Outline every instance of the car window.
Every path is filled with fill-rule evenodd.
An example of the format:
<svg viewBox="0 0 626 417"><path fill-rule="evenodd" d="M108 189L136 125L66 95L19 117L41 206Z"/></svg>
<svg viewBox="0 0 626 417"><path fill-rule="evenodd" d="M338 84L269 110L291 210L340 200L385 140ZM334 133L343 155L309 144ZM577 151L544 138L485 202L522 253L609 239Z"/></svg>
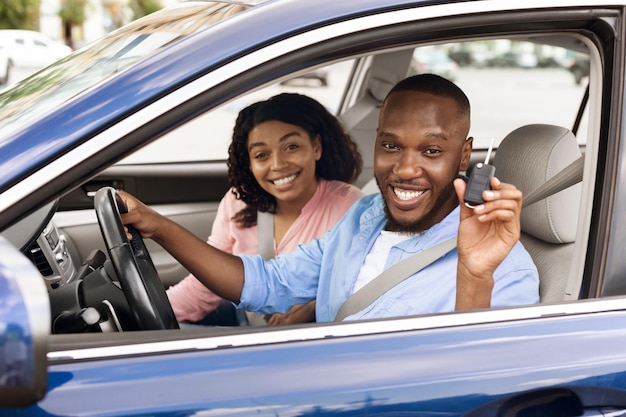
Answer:
<svg viewBox="0 0 626 417"><path fill-rule="evenodd" d="M49 111L56 106L93 87L107 78L129 67L141 59L154 54L169 44L182 39L245 10L247 6L238 4L196 3L191 12L187 11L179 14L171 25L162 25L157 22L152 22L150 17L139 22L135 21L117 32L113 36L100 39L93 45L98 45L98 55L97 60L92 54L77 51L72 60L58 61L22 82L33 86L46 85L46 89L30 88L23 88L18 95L12 93L0 94L0 137L8 135ZM14 42L24 44L24 39L16 38Z"/></svg>
<svg viewBox="0 0 626 417"><path fill-rule="evenodd" d="M314 98L328 108L331 113L336 114L350 75L354 59L310 70L293 77L244 95L201 116L180 127L121 161L119 165L136 164L178 162L218 161L227 159L229 146L236 117L240 110L253 103L284 92L297 92Z"/></svg>
<svg viewBox="0 0 626 417"><path fill-rule="evenodd" d="M415 48L407 75L422 73L436 73L454 81L466 92L472 104L472 125L470 133L474 138L474 149L487 149L493 137L495 146L511 131L524 124L539 123L554 124L572 129L585 91L589 67L589 56L582 52L530 42L505 39L488 40L421 46ZM351 59L304 73L299 77L276 83L238 98L189 122L121 161L121 165L134 164L211 161L225 160L236 116L241 109L254 102L282 92L298 92L314 97L336 114L349 81L350 72L355 61ZM586 112L576 136L581 145L586 142Z"/></svg>
<svg viewBox="0 0 626 417"><path fill-rule="evenodd" d="M506 39L471 41L420 47L415 49L409 74L422 73L436 73L454 81L469 97L472 108L472 124L470 133L474 138L474 148L487 149L493 137L496 146L509 132L523 125L538 123L553 124L573 129L579 107L585 93L589 71L589 59L587 54L559 47ZM586 114L577 134L578 142L583 145L586 141Z"/></svg>

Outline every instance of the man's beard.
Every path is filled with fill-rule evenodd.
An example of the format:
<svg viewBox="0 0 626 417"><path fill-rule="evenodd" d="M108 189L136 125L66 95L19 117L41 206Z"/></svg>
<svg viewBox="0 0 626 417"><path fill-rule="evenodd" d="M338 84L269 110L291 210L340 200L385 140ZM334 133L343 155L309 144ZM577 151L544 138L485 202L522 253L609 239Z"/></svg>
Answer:
<svg viewBox="0 0 626 417"><path fill-rule="evenodd" d="M437 200L429 212L428 212L420 219L413 222L402 222L392 217L391 213L388 207L387 202L383 194L384 211L386 218L386 223L385 230L394 232L403 233L409 235L416 235L422 233L443 219L435 218L441 214L437 209L444 205L450 204L449 203L451 196L456 200L456 195L454 187L451 182L440 194Z"/></svg>

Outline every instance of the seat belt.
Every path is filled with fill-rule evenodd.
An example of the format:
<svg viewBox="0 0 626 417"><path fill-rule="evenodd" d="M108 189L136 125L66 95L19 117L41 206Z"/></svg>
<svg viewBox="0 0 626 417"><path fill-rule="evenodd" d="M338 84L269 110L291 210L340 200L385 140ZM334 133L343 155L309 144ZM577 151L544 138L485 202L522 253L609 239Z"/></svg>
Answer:
<svg viewBox="0 0 626 417"><path fill-rule="evenodd" d="M273 213L257 211L258 249L258 253L266 260L272 259L275 257L274 238L274 217Z"/></svg>
<svg viewBox="0 0 626 417"><path fill-rule="evenodd" d="M582 181L584 166L584 156L580 156L579 158L568 165L536 189L524 196L523 201L523 207L526 207L563 190Z"/></svg>
<svg viewBox="0 0 626 417"><path fill-rule="evenodd" d="M366 308L382 295L398 284L442 257L456 247L456 236L407 258L384 271L367 284L347 298L338 311L334 321L340 321ZM581 156L537 188L523 198L523 208L528 206L563 190L581 181L583 176L584 156Z"/></svg>
<svg viewBox="0 0 626 417"><path fill-rule="evenodd" d="M340 321L349 316L364 309L370 305L383 294L398 284L440 258L456 247L457 239L454 237L407 258L391 266L345 300L338 311L334 321Z"/></svg>

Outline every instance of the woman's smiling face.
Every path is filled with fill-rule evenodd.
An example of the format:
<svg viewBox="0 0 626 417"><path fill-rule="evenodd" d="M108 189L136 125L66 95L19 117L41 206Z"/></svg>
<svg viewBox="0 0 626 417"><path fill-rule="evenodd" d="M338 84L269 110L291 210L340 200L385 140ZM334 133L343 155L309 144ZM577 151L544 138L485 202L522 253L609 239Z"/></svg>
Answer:
<svg viewBox="0 0 626 417"><path fill-rule="evenodd" d="M258 124L249 132L247 145L251 171L256 180L264 190L275 197L279 206L281 202L298 203L305 204L313 195L317 189L316 162L321 157L322 151L320 138L316 137L312 140L307 132L299 126L289 124L274 120Z"/></svg>

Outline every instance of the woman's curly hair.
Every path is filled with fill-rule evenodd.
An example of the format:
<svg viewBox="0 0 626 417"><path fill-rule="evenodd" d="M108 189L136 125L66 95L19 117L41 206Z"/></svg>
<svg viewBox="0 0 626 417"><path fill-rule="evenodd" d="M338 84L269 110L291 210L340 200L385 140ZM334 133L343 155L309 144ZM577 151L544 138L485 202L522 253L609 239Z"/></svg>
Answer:
<svg viewBox="0 0 626 417"><path fill-rule="evenodd" d="M276 121L298 126L305 130L313 141L318 134L321 138L322 150L321 158L316 162L316 177L328 180L338 180L350 183L354 182L361 173L362 165L362 158L355 143L336 117L331 114L323 105L308 96L292 93L283 93L264 101L255 103L243 109L237 117L229 150L228 165L229 182L237 197L246 203L247 207L234 215L233 219L242 227L250 227L255 225L257 220L257 211L276 213L276 198L263 190L252 174L247 144L250 131L263 122Z"/></svg>

